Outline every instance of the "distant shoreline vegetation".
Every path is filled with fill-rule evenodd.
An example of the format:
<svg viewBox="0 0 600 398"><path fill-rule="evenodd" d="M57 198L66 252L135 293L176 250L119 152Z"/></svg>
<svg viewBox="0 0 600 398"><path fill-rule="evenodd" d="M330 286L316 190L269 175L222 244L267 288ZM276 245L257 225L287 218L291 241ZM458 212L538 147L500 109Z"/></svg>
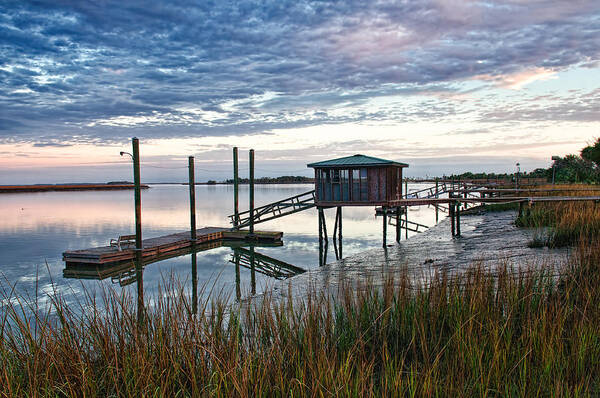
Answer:
<svg viewBox="0 0 600 398"><path fill-rule="evenodd" d="M278 177L267 177L255 178L254 181L255 184L287 184L310 183L314 183L314 178L302 176L282 176ZM238 180L240 184L248 184L250 179L246 178L239 178ZM234 179L228 179L221 183L224 184L234 184ZM207 184L211 185L211 183L216 184L218 182L209 180Z"/></svg>
<svg viewBox="0 0 600 398"><path fill-rule="evenodd" d="M117 190L134 189L134 183L123 181L114 181L116 182L100 183L77 183L55 184L43 184L21 185L0 185L0 193L14 193L37 192L60 191L74 191L97 190ZM141 189L146 189L150 187L145 184L141 184Z"/></svg>

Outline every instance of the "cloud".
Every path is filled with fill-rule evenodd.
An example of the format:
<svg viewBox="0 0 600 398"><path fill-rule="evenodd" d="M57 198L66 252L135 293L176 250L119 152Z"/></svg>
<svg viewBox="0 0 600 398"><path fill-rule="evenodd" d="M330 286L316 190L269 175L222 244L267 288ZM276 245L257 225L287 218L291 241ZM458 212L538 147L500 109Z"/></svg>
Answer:
<svg viewBox="0 0 600 398"><path fill-rule="evenodd" d="M275 129L347 122L359 123L374 120L431 120L468 111L461 103L462 83L479 79L487 84L517 89L578 65L596 68L600 55L600 14L596 0L574 2L498 0L483 2L428 1L410 2L382 1L378 2L248 1L192 2L187 0L154 2L132 1L80 2L63 0L51 1L4 3L0 15L0 108L0 142L8 139L119 142L134 134L151 138L211 136L260 133ZM570 117L595 120L584 105ZM407 98L406 103L387 101L394 96ZM564 107L560 98L553 106Z"/></svg>

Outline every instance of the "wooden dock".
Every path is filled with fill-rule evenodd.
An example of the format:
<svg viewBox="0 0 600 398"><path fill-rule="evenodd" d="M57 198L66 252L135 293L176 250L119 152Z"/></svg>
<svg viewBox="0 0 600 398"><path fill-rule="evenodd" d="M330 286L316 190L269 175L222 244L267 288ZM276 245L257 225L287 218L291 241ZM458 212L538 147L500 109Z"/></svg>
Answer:
<svg viewBox="0 0 600 398"><path fill-rule="evenodd" d="M107 246L70 251L63 252L63 260L68 263L83 263L99 265L113 264L135 259L135 249L132 244L130 247L124 248L120 252L115 246ZM249 232L245 230L232 231L228 228L212 227L208 227L195 230L197 237L195 244L203 244L228 240L236 240L241 241L249 239L260 242L275 242L281 240L283 232L255 231L253 235L249 237ZM142 258L144 262L154 258L161 258L171 252L192 247L191 232L182 232L174 234L146 239L142 240Z"/></svg>
<svg viewBox="0 0 600 398"><path fill-rule="evenodd" d="M63 273L63 277L67 278L84 279L91 279L102 280L110 277L114 283L118 283L122 286L126 285L135 280L136 271L133 259L130 259L112 263L98 264L71 261L67 261ZM170 251L157 256L143 258L143 266L172 258L190 254L193 252L197 253L221 247L228 247L236 250L250 244L254 247L274 247L283 245L282 241L250 243L246 241L232 240L226 240L222 239L209 242L198 244L193 248L189 247Z"/></svg>

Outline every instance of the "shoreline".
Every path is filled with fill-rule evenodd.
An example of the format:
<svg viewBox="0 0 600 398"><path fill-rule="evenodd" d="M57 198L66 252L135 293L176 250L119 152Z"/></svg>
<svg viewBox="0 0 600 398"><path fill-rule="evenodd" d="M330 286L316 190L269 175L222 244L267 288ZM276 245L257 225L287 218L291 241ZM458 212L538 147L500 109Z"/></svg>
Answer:
<svg viewBox="0 0 600 398"><path fill-rule="evenodd" d="M21 193L40 192L63 191L79 191L102 190L126 190L135 189L134 184L129 184L121 183L117 184L107 183L98 183L100 184L92 183L82 183L76 184L43 184L21 185L0 185L0 194L5 193ZM150 185L142 184L141 189L148 189Z"/></svg>
<svg viewBox="0 0 600 398"><path fill-rule="evenodd" d="M348 285L358 288L367 281L376 286L383 286L388 278L408 274L410 279L421 284L426 284L433 279L435 275L445 272L451 277L467 270L470 266L479 264L493 273L498 266L505 265L513 272L526 272L532 270L547 269L558 270L568 260L569 248L529 248L528 243L540 232L530 228L519 228L513 223L518 212L510 210L499 212L482 212L462 215L462 236L455 238L451 236L449 218L444 219L426 231L401 242L389 245L385 248L370 249L327 264L319 268L313 269L271 286L271 296L277 300L284 300L290 297L301 299L306 297L306 293L312 289L335 296L341 287Z"/></svg>

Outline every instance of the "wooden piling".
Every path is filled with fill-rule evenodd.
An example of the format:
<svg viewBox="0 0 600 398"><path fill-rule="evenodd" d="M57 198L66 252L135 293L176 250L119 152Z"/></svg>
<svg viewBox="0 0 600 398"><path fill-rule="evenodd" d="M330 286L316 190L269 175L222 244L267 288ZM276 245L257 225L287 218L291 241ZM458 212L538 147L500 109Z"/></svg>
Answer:
<svg viewBox="0 0 600 398"><path fill-rule="evenodd" d="M339 250L339 255L340 259L343 257L342 252L342 206L338 207L339 221L338 228Z"/></svg>
<svg viewBox="0 0 600 398"><path fill-rule="evenodd" d="M236 293L236 297L237 301L241 301L241 297L240 276L240 253L236 250L234 251L235 267L235 271Z"/></svg>
<svg viewBox="0 0 600 398"><path fill-rule="evenodd" d="M383 234L382 245L384 248L388 245L386 244L387 230L387 208L384 207L383 210Z"/></svg>
<svg viewBox="0 0 600 398"><path fill-rule="evenodd" d="M249 152L249 232L251 236L254 232L254 151L252 148Z"/></svg>
<svg viewBox="0 0 600 398"><path fill-rule="evenodd" d="M405 223L405 239L408 239L408 208L406 205L404 209Z"/></svg>
<svg viewBox="0 0 600 398"><path fill-rule="evenodd" d="M138 322L142 323L144 314L143 283L142 245L141 209L141 188L140 167L139 144L138 138L134 137L132 140L132 153L134 173L134 187L135 216L136 238L135 260L136 270L137 292L137 302L138 310L137 312Z"/></svg>
<svg viewBox="0 0 600 398"><path fill-rule="evenodd" d="M396 207L396 242L399 243L401 239L401 211L401 207Z"/></svg>
<svg viewBox="0 0 600 398"><path fill-rule="evenodd" d="M233 169L234 201L234 216L233 225L235 229L238 229L239 219L239 180L238 157L238 148L234 146L233 151Z"/></svg>
<svg viewBox="0 0 600 398"><path fill-rule="evenodd" d="M451 225L451 232L452 236L455 236L456 235L455 224L455 209L454 202L449 202L448 206Z"/></svg>
<svg viewBox="0 0 600 398"><path fill-rule="evenodd" d="M320 206L318 209L319 239L319 264L320 266L324 265L323 254L323 248L324 244L323 237L323 220L324 216L323 214L323 210Z"/></svg>
<svg viewBox="0 0 600 398"><path fill-rule="evenodd" d="M521 218L523 217L524 202L520 200L519 205L518 217Z"/></svg>
<svg viewBox="0 0 600 398"><path fill-rule="evenodd" d="M253 245L251 245L250 248L250 255L251 275L251 292L253 295L256 294L256 278L255 273L256 275L255 264L255 250Z"/></svg>
<svg viewBox="0 0 600 398"><path fill-rule="evenodd" d="M198 287L197 264L197 255L195 251L195 244L193 244L193 251L191 255L192 280L192 314L197 315L198 299Z"/></svg>
<svg viewBox="0 0 600 398"><path fill-rule="evenodd" d="M193 243L197 240L196 232L196 214L195 191L195 178L194 157L190 155L188 159L189 177L189 187L190 209L190 225L191 239Z"/></svg>
<svg viewBox="0 0 600 398"><path fill-rule="evenodd" d="M195 188L195 176L194 157L189 155L188 162L189 176L188 176L190 204L190 233L192 252L191 257L192 279L192 314L197 315L197 305L198 301L197 292L197 285L198 281L197 276L197 265L196 242L197 238L196 217Z"/></svg>
<svg viewBox="0 0 600 398"><path fill-rule="evenodd" d="M456 201L458 202L455 202L456 210L455 214L456 218L456 236L461 236L460 221L460 217L461 211L460 207L461 205L460 201Z"/></svg>

